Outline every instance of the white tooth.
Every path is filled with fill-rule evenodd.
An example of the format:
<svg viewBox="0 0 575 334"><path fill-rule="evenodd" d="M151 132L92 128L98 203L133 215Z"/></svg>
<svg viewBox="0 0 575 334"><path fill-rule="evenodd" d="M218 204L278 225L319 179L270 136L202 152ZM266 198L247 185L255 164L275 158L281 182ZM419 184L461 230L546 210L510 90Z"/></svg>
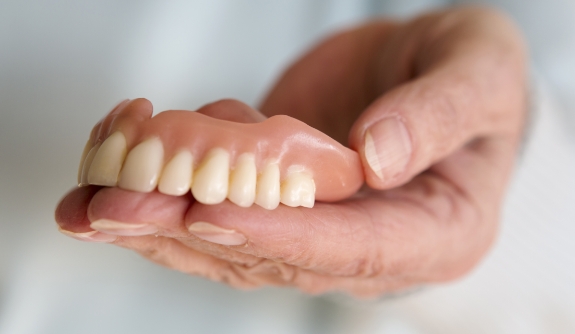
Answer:
<svg viewBox="0 0 575 334"><path fill-rule="evenodd" d="M101 143L98 143L92 147L88 153L84 161L82 169L82 172L80 184L83 186L89 184L88 179L88 173L93 160L100 147Z"/></svg>
<svg viewBox="0 0 575 334"><path fill-rule="evenodd" d="M276 209L280 202L280 173L278 164L274 163L269 163L264 169L257 181L256 196L255 203L266 209L271 210Z"/></svg>
<svg viewBox="0 0 575 334"><path fill-rule="evenodd" d="M315 201L315 184L310 174L303 172L297 172L288 175L288 176L281 186L281 203L293 207L302 206L312 208Z"/></svg>
<svg viewBox="0 0 575 334"><path fill-rule="evenodd" d="M82 154L79 166L78 175L78 186L83 186L86 185L82 183L82 177L83 167L87 156L92 146L90 138L86 143L84 148Z"/></svg>
<svg viewBox="0 0 575 334"><path fill-rule="evenodd" d="M254 154L244 153L237 158L236 165L230 176L230 186L227 198L235 204L242 207L249 207L254 203L256 191L256 184L257 174Z"/></svg>
<svg viewBox="0 0 575 334"><path fill-rule="evenodd" d="M163 146L160 138L152 138L142 142L132 149L128 154L125 161L124 166L120 174L119 187L129 190L141 192L150 192L154 190L157 184L161 171L163 163Z"/></svg>
<svg viewBox="0 0 575 334"><path fill-rule="evenodd" d="M228 193L229 171L229 153L225 150L221 148L215 148L208 152L201 164L195 172L191 190L193 195L198 202L205 204L217 204L224 201Z"/></svg>
<svg viewBox="0 0 575 334"><path fill-rule="evenodd" d="M101 145L100 148L94 157L88 173L88 184L106 186L116 186L119 174L126 155L127 146L125 137L122 133L118 131L109 136Z"/></svg>
<svg viewBox="0 0 575 334"><path fill-rule="evenodd" d="M160 192L168 195L179 196L184 194L190 191L193 171L193 157L191 153L187 151L181 151L172 158L165 166L159 181L158 188Z"/></svg>

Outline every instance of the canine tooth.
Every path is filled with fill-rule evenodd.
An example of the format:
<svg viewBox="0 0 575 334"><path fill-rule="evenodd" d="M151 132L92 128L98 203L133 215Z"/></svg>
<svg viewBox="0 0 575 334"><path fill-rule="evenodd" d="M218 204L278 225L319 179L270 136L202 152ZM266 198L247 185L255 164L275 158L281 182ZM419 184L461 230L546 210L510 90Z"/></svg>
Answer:
<svg viewBox="0 0 575 334"><path fill-rule="evenodd" d="M256 194L255 203L266 209L271 210L276 209L280 202L280 173L278 164L274 163L269 163L264 169L257 181Z"/></svg>
<svg viewBox="0 0 575 334"><path fill-rule="evenodd" d="M229 171L229 163L230 157L228 152L221 148L215 148L208 152L201 164L195 172L191 190L193 195L200 203L207 204L217 204L224 201L228 193Z"/></svg>
<svg viewBox="0 0 575 334"><path fill-rule="evenodd" d="M256 194L256 185L257 173L254 154L244 153L237 158L236 165L230 176L230 183L228 195L228 199L235 204L242 207L250 207L254 202Z"/></svg>
<svg viewBox="0 0 575 334"><path fill-rule="evenodd" d="M86 158L92 146L90 138L86 143L84 148L82 154L79 166L78 175L78 186L83 186L86 185L82 183L82 177L83 167L85 163Z"/></svg>
<svg viewBox="0 0 575 334"><path fill-rule="evenodd" d="M80 184L83 186L89 184L88 179L88 173L93 160L101 145L101 143L98 143L92 147L86 156L86 157L83 164L82 171L81 180Z"/></svg>
<svg viewBox="0 0 575 334"><path fill-rule="evenodd" d="M304 172L296 172L289 175L285 181L281 184L281 203L293 207L302 206L312 208L315 201L315 184L311 175Z"/></svg>
<svg viewBox="0 0 575 334"><path fill-rule="evenodd" d="M94 157L88 173L88 184L106 186L116 186L119 174L126 155L127 146L125 137L122 133L118 131L109 136L101 145Z"/></svg>
<svg viewBox="0 0 575 334"><path fill-rule="evenodd" d="M187 151L181 151L174 156L165 166L158 184L158 190L162 193L169 195L178 196L182 195L190 191L193 169L193 158L191 153Z"/></svg>
<svg viewBox="0 0 575 334"><path fill-rule="evenodd" d="M125 161L124 166L120 174L119 187L129 190L141 192L151 192L156 187L163 163L163 146L160 138L152 138L142 142L132 149L128 154Z"/></svg>

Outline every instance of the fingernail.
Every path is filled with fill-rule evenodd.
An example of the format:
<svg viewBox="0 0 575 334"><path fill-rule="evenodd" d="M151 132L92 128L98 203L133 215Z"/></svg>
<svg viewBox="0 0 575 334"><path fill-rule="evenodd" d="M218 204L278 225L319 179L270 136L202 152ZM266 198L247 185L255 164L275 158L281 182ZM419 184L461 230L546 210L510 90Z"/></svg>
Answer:
<svg viewBox="0 0 575 334"><path fill-rule="evenodd" d="M387 118L376 123L369 128L366 132L364 140L364 152L367 163L376 175L382 180L388 180L393 178L403 172L411 157L412 147L410 136L404 124L398 118Z"/></svg>
<svg viewBox="0 0 575 334"><path fill-rule="evenodd" d="M231 246L235 246L245 244L247 240L244 235L233 230L224 229L222 228L206 222L196 222L188 227L189 232L201 239L214 243L224 245Z"/></svg>
<svg viewBox="0 0 575 334"><path fill-rule="evenodd" d="M140 236L154 234L158 232L158 230L156 226L149 224L137 224L125 223L107 219L101 219L93 222L90 225L91 228L98 231L109 234L121 236Z"/></svg>
<svg viewBox="0 0 575 334"><path fill-rule="evenodd" d="M80 232L80 233L65 230L60 227L58 227L59 232L67 236L81 241L90 242L109 243L115 241L118 236L105 234L97 231Z"/></svg>

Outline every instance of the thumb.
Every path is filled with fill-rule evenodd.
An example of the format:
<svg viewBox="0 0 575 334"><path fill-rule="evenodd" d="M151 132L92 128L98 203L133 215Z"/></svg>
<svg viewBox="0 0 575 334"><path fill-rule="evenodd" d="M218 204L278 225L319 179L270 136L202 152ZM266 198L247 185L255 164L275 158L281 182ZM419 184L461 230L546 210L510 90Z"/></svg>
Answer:
<svg viewBox="0 0 575 334"><path fill-rule="evenodd" d="M392 188L408 182L416 175L473 141L495 137L518 138L521 131L525 112L526 57L522 40L511 22L494 11L470 9L452 13L459 20L451 20L452 14L444 17L450 22L441 34L415 54L417 70L413 79L385 93L368 106L354 124L349 134L350 147L360 153L368 185L376 189ZM378 73L389 74L395 65L387 59L381 59L384 69Z"/></svg>
<svg viewBox="0 0 575 334"><path fill-rule="evenodd" d="M459 69L444 69L401 86L381 97L369 106L358 119L350 131L350 147L360 153L368 186L377 189L384 189L396 187L409 181L416 175L463 147L471 141L496 136L509 136L516 137L521 128L524 104L522 86L517 78L499 65L490 73L463 72ZM515 77L516 82L510 82L509 77Z"/></svg>

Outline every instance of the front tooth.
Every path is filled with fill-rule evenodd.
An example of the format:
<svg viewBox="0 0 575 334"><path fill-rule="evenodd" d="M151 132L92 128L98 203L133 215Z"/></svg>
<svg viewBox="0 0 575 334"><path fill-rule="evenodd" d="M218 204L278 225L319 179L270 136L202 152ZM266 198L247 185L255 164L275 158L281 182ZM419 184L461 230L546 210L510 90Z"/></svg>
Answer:
<svg viewBox="0 0 575 334"><path fill-rule="evenodd" d="M116 186L119 174L126 155L127 146L125 137L122 133L118 131L109 136L102 144L100 148L94 157L88 173L88 184L106 186Z"/></svg>
<svg viewBox="0 0 575 334"><path fill-rule="evenodd" d="M119 187L129 190L141 192L150 192L154 190L157 184L163 163L163 145L159 138L151 138L139 144L130 151L127 156L122 170L120 174Z"/></svg>
<svg viewBox="0 0 575 334"><path fill-rule="evenodd" d="M244 207L249 207L254 203L256 192L256 185L257 173L254 154L244 153L238 157L235 167L230 176L230 186L228 196L229 200L239 206Z"/></svg>
<svg viewBox="0 0 575 334"><path fill-rule="evenodd" d="M82 168L82 172L80 184L82 186L88 185L89 184L88 179L88 173L93 160L101 145L101 143L98 143L92 147L86 156Z"/></svg>
<svg viewBox="0 0 575 334"><path fill-rule="evenodd" d="M271 210L276 209L280 202L280 173L278 164L274 163L269 163L264 169L257 181L256 196L255 203L266 209Z"/></svg>
<svg viewBox="0 0 575 334"><path fill-rule="evenodd" d="M172 158L164 168L158 186L158 190L162 193L175 196L180 196L188 192L190 189L192 179L193 167L193 157L191 153L187 151L181 151Z"/></svg>
<svg viewBox="0 0 575 334"><path fill-rule="evenodd" d="M285 181L281 184L281 203L293 207L302 206L312 208L315 201L315 184L312 177L308 173L302 172L297 172L289 175Z"/></svg>
<svg viewBox="0 0 575 334"><path fill-rule="evenodd" d="M193 195L200 203L207 204L217 204L224 201L228 193L229 171L229 163L230 159L229 154L226 150L219 148L215 148L208 152L201 164L195 172L191 190Z"/></svg>
<svg viewBox="0 0 575 334"><path fill-rule="evenodd" d="M83 167L85 163L86 158L92 146L90 138L86 143L84 148L82 154L79 166L78 175L78 186L85 186L82 182L82 177Z"/></svg>

